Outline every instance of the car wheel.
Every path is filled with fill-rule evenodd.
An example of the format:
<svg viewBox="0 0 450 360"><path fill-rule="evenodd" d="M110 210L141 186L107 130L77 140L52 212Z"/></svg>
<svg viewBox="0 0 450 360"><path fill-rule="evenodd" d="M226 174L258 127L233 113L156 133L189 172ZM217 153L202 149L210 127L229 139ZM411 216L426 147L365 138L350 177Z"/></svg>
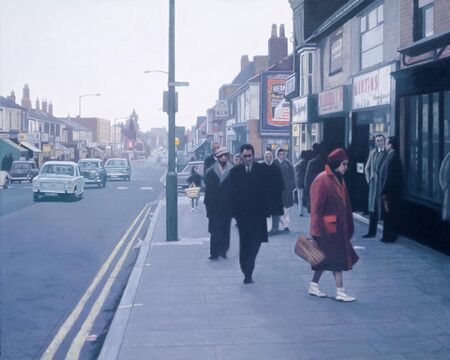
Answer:
<svg viewBox="0 0 450 360"><path fill-rule="evenodd" d="M34 202L38 202L40 199L40 197L38 193L34 192L33 195L33 200Z"/></svg>
<svg viewBox="0 0 450 360"><path fill-rule="evenodd" d="M4 189L7 189L9 185L9 178L7 178L6 177L5 182L3 186Z"/></svg>

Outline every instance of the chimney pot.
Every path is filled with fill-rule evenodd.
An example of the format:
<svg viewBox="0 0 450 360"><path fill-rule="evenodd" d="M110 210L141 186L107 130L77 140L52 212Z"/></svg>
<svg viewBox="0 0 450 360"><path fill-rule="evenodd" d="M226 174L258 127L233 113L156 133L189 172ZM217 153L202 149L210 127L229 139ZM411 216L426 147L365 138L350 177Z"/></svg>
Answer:
<svg viewBox="0 0 450 360"><path fill-rule="evenodd" d="M272 24L271 36L272 38L276 38L277 36L277 26L276 24Z"/></svg>
<svg viewBox="0 0 450 360"><path fill-rule="evenodd" d="M279 30L279 36L280 38L284 38L285 36L285 29L284 24L281 24Z"/></svg>
<svg viewBox="0 0 450 360"><path fill-rule="evenodd" d="M40 105L39 98L37 98L36 101L36 107L35 105L36 110L40 110Z"/></svg>

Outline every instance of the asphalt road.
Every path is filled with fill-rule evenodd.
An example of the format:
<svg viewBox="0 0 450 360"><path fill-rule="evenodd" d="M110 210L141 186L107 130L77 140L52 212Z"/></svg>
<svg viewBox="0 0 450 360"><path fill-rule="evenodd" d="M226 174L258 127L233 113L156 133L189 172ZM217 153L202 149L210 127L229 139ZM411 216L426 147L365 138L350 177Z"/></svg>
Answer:
<svg viewBox="0 0 450 360"><path fill-rule="evenodd" d="M125 248L125 244L113 259L106 275L100 278L98 273L120 241L126 244L131 240L136 244L144 235L152 210L146 205L158 199L163 191L160 179L165 169L147 162L133 163L133 173L131 182L119 181L108 182L106 188L86 187L83 200L75 202L65 202L55 198L33 203L31 184L12 184L9 189L0 190L0 244L1 354L1 359L32 359L41 358L58 337L53 353L56 359L65 357L69 348L74 345L72 341L85 323L103 288L108 282L108 277L114 277L111 288L92 326L88 328L89 341L83 344L80 358L93 358L101 345L103 336L114 311L132 263L138 250L131 247L118 275L111 275L112 270ZM99 284L81 307L80 301L96 278ZM68 327L66 321L76 308L79 312ZM140 219L130 228L140 213ZM61 337L62 326L65 331Z"/></svg>

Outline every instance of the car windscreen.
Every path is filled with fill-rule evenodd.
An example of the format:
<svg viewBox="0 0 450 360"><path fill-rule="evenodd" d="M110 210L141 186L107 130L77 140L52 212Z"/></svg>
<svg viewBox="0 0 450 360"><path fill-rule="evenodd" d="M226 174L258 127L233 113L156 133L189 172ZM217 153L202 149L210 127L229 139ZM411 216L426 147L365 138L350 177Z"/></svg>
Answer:
<svg viewBox="0 0 450 360"><path fill-rule="evenodd" d="M78 164L81 170L82 169L98 169L100 166L99 162L93 161L80 161Z"/></svg>
<svg viewBox="0 0 450 360"><path fill-rule="evenodd" d="M31 168L31 165L28 163L14 163L12 167L12 169L17 170L27 170Z"/></svg>
<svg viewBox="0 0 450 360"><path fill-rule="evenodd" d="M46 165L44 164L41 170L41 174L50 174L65 175L74 176L75 172L74 166L70 165L56 164L50 164Z"/></svg>
<svg viewBox="0 0 450 360"><path fill-rule="evenodd" d="M105 165L107 167L127 167L128 165L126 160L123 160L120 159L116 160L108 160Z"/></svg>

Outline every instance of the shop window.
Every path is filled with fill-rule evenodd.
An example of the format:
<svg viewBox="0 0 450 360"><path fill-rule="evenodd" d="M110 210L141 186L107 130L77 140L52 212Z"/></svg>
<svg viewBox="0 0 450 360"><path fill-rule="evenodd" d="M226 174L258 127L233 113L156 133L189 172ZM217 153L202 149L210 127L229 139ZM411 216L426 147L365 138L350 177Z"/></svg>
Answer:
<svg viewBox="0 0 450 360"><path fill-rule="evenodd" d="M431 36L434 32L434 0L414 0L414 28L413 32L414 40L415 41Z"/></svg>
<svg viewBox="0 0 450 360"><path fill-rule="evenodd" d="M343 62L343 33L342 29L338 29L330 38L330 75L342 70Z"/></svg>
<svg viewBox="0 0 450 360"><path fill-rule="evenodd" d="M383 49L384 27L383 5L381 4L360 18L361 46L361 68L364 69L383 62Z"/></svg>
<svg viewBox="0 0 450 360"><path fill-rule="evenodd" d="M405 173L406 190L409 195L437 203L442 202L438 181L438 175L440 163L440 124L439 103L439 93L434 93L408 97L408 112L407 117L408 121L407 138L407 154L405 167L406 175Z"/></svg>
<svg viewBox="0 0 450 360"><path fill-rule="evenodd" d="M314 55L312 51L305 51L300 56L300 96L304 96L313 93L313 75L314 65L313 61L314 59Z"/></svg>

